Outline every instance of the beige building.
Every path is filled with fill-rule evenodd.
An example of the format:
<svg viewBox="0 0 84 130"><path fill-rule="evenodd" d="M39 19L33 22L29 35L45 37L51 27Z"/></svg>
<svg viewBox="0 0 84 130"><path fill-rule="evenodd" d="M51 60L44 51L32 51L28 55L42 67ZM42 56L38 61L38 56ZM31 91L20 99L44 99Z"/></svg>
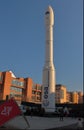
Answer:
<svg viewBox="0 0 84 130"><path fill-rule="evenodd" d="M72 92L72 103L78 104L78 93L76 92Z"/></svg>
<svg viewBox="0 0 84 130"><path fill-rule="evenodd" d="M8 97L12 97L13 96L16 100L18 102L24 101L28 102L41 103L42 91L42 85L37 83L34 83L33 79L28 77L27 78L17 77L16 77L12 71L3 71L5 72L0 72L0 100L4 100ZM84 95L83 92L67 92L66 86L65 86L61 84L57 84L56 87L55 94L56 92L55 97L55 102L58 103L74 103L78 104L79 103L83 103L83 99Z"/></svg>
<svg viewBox="0 0 84 130"><path fill-rule="evenodd" d="M74 103L78 104L79 103L83 103L83 92L79 92L75 91L77 92L67 92L67 103L73 103L74 105Z"/></svg>
<svg viewBox="0 0 84 130"><path fill-rule="evenodd" d="M57 84L56 87L56 95L55 99L56 103L66 103L66 93L67 89L66 91L66 86L59 84Z"/></svg>
<svg viewBox="0 0 84 130"><path fill-rule="evenodd" d="M66 97L66 102L68 103L72 103L72 94L71 93L73 92L67 92Z"/></svg>
<svg viewBox="0 0 84 130"><path fill-rule="evenodd" d="M83 95L84 97L83 92L79 91L81 92L78 92L78 103L83 103Z"/></svg>

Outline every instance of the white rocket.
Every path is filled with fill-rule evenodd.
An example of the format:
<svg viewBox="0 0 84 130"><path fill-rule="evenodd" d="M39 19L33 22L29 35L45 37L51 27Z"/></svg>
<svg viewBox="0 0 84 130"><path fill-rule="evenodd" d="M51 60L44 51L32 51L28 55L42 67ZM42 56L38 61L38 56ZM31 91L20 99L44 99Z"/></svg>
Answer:
<svg viewBox="0 0 84 130"><path fill-rule="evenodd" d="M53 33L54 17L54 13L52 8L50 7L52 6L48 6L47 11L45 13L45 20L46 36L46 45L45 49L46 47L45 53L46 51L45 58L45 63L43 68L43 72L42 87L42 106L45 110L47 112L54 112L55 110L55 86L56 82L55 77L55 68L53 62Z"/></svg>

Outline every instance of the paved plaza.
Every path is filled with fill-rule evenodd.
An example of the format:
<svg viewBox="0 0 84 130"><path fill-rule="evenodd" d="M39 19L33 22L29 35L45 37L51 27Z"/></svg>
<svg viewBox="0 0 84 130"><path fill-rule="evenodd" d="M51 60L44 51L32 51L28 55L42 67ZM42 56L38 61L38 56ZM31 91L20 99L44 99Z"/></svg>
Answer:
<svg viewBox="0 0 84 130"><path fill-rule="evenodd" d="M28 126L28 125L22 116L19 116L13 119L7 123L6 122L5 127L7 127L11 129L11 128L15 128L16 130L16 128L20 129L31 130L45 130L54 128L58 128L72 125L76 125L77 127L78 123L78 118L64 117L63 121L59 121L61 120L57 117L53 117L55 118L51 117L52 118L45 117L39 117L35 116L31 117L32 116L26 116L26 118L30 126ZM82 120L83 122L83 119Z"/></svg>

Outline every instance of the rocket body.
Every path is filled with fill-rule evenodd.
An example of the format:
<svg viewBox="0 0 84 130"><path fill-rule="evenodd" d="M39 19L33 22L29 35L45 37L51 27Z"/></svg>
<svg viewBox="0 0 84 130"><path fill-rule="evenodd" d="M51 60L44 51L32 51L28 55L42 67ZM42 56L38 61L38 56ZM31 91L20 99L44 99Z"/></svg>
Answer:
<svg viewBox="0 0 84 130"><path fill-rule="evenodd" d="M46 44L45 49L46 47L45 52L45 63L43 68L43 72L42 87L42 106L45 110L47 112L55 112L55 86L56 82L55 77L55 69L53 61L53 32L54 18L54 14L52 9L50 5L47 9L47 11L45 13L45 20L46 36Z"/></svg>

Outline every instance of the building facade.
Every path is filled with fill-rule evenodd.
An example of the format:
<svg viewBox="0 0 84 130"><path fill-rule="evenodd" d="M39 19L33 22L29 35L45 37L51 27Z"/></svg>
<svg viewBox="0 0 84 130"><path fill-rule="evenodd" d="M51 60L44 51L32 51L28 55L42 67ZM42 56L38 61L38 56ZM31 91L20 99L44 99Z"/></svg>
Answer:
<svg viewBox="0 0 84 130"><path fill-rule="evenodd" d="M83 103L83 92L79 92L75 91L77 92L67 92L67 103L78 104Z"/></svg>
<svg viewBox="0 0 84 130"><path fill-rule="evenodd" d="M84 97L83 92L78 92L78 103L83 103L84 99L82 98Z"/></svg>
<svg viewBox="0 0 84 130"><path fill-rule="evenodd" d="M16 78L14 74L10 71L5 71L7 72L0 72L0 100L6 100L7 98L14 97L17 102L20 103L21 101L34 102L41 102L41 90L42 92L41 88L42 88L40 84L35 84L31 78Z"/></svg>
<svg viewBox="0 0 84 130"><path fill-rule="evenodd" d="M33 83L35 82L31 79L33 78L17 78L12 71L7 71L3 72L0 72L0 100L6 100L7 98L14 97L17 102L20 103L21 103L21 101L31 102L36 103L41 103L42 91L42 85L37 83ZM84 98L83 92L68 92L66 88L66 86L59 84L58 83L55 87L55 103L72 103L74 104L83 103L83 96Z"/></svg>
<svg viewBox="0 0 84 130"><path fill-rule="evenodd" d="M58 103L66 103L66 95L67 89L66 91L66 86L59 84L57 84L56 87L56 100L55 98L57 104Z"/></svg>

